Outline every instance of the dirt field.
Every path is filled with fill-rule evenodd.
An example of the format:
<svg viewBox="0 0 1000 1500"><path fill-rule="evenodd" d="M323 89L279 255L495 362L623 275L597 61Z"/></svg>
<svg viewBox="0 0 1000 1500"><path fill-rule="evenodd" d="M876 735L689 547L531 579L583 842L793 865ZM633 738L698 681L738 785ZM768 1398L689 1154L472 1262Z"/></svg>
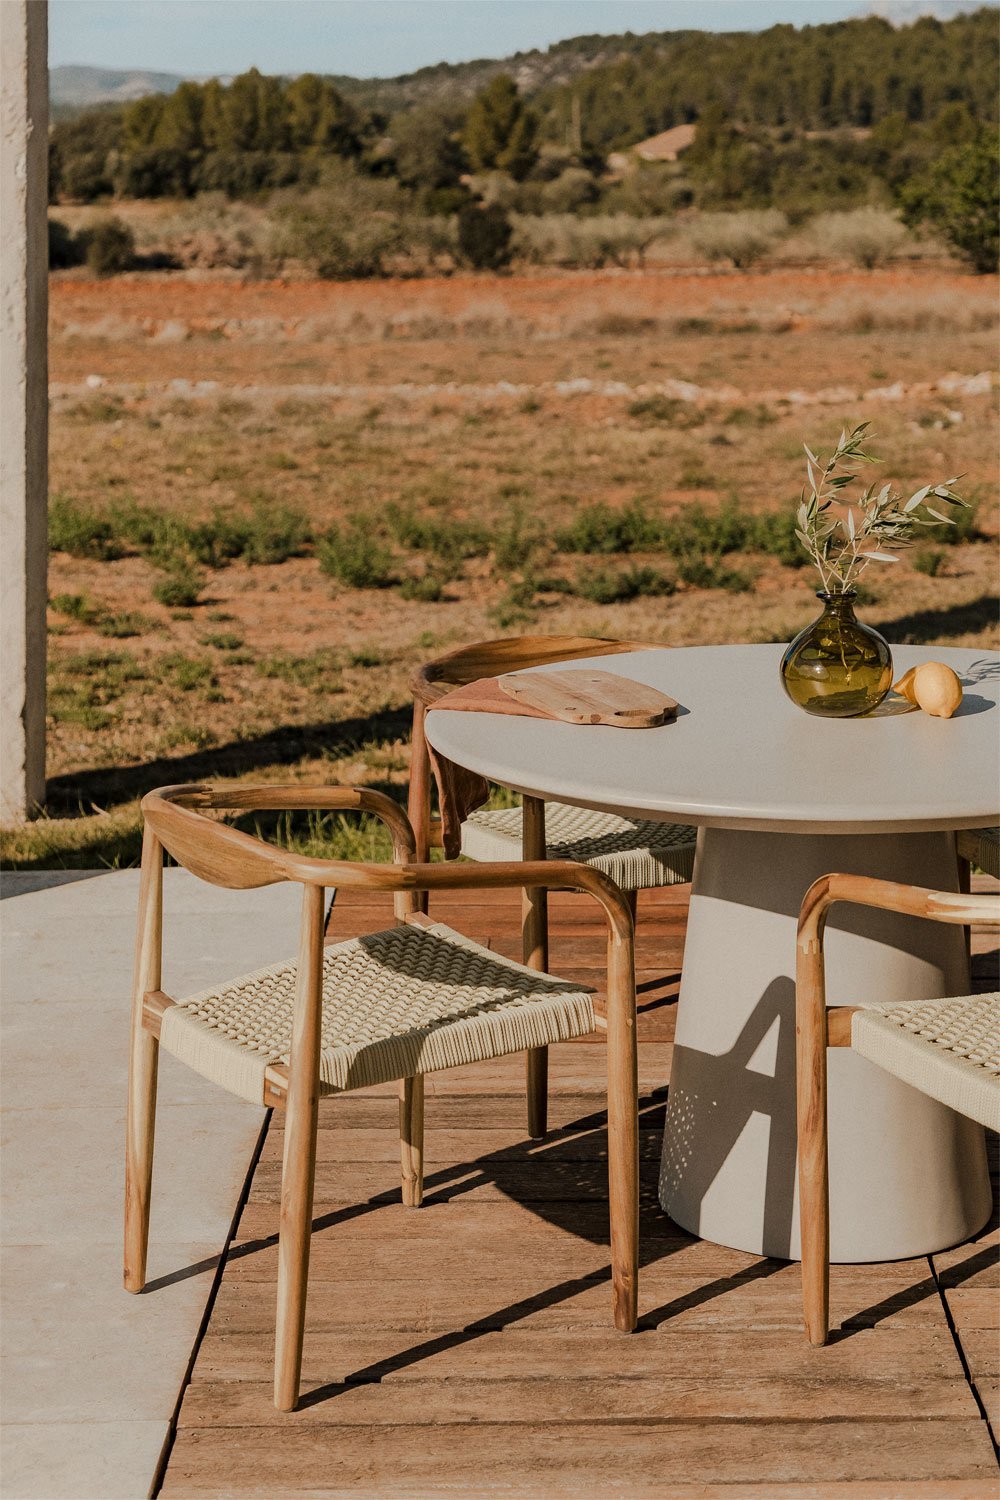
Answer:
<svg viewBox="0 0 1000 1500"><path fill-rule="evenodd" d="M712 517L787 512L802 482L801 443L826 451L845 423L871 419L886 478L912 485L964 473L961 490L978 502L973 540L923 546L896 567L866 574L863 616L893 639L996 644L996 281L932 267L875 273L778 270L754 274L576 273L337 285L140 276L103 281L57 276L51 297L52 491L74 516L156 515L220 530L222 520L291 511L301 524L286 561L250 562L248 549L221 567L181 556L189 541L89 542L51 556L49 816L5 843L9 863L95 863L134 855L138 793L160 782L219 775L309 776L397 785L406 779L406 677L414 662L452 643L520 629L626 634L672 643L785 640L816 612L812 574L763 551L727 552ZM705 556L626 543L607 524L585 552L574 526L585 506L634 512L667 526L699 514ZM364 577L364 543L376 547L380 587L355 587L320 570L329 527L340 526ZM198 576L197 603L158 602L153 591L183 566Z"/></svg>

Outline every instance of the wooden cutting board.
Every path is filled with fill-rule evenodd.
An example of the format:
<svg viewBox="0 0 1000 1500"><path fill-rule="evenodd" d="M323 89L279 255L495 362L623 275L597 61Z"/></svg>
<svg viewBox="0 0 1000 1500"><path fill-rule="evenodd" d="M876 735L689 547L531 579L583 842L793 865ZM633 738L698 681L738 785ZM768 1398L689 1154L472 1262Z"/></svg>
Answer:
<svg viewBox="0 0 1000 1500"><path fill-rule="evenodd" d="M604 724L622 728L656 727L673 718L678 710L677 702L659 690L620 676L596 669L564 669L535 673L512 673L499 677L499 685L506 694L516 701L571 723Z"/></svg>

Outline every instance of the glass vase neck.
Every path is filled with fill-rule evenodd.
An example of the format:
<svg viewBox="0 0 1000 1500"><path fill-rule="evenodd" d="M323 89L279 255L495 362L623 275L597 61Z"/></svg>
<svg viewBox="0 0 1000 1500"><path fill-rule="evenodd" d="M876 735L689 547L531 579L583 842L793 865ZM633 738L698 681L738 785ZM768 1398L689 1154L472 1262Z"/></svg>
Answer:
<svg viewBox="0 0 1000 1500"><path fill-rule="evenodd" d="M845 590L817 591L816 597L823 603L826 610L836 613L853 613L853 605L857 598L856 590L852 589Z"/></svg>

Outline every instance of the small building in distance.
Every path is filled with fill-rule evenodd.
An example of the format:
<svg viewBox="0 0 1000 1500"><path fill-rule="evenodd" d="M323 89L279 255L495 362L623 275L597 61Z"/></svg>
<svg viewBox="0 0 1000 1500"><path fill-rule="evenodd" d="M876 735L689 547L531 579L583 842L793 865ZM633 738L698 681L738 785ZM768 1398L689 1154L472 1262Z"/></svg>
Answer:
<svg viewBox="0 0 1000 1500"><path fill-rule="evenodd" d="M611 153L608 158L608 169L616 174L628 173L638 162L665 163L675 163L681 154L692 145L695 138L696 127L695 123L686 123L671 128L636 144L626 150Z"/></svg>

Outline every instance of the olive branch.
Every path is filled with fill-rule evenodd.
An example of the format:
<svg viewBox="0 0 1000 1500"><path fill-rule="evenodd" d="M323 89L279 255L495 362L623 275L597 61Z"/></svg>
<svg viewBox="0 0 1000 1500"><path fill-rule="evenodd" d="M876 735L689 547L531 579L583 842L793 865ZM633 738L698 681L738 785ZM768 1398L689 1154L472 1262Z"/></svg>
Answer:
<svg viewBox="0 0 1000 1500"><path fill-rule="evenodd" d="M864 449L871 423L863 422L848 432L843 429L836 448L825 464L805 445L809 491L804 488L797 516L796 535L820 574L824 592L847 592L872 561L894 563L900 560L896 554L914 540L920 527L955 524L953 518L927 503L932 497L948 505L969 508L968 503L951 489L961 475L935 485L926 484L906 499L889 484L867 486L855 500L849 500L844 492L858 480L861 465L880 461ZM830 514L835 504L845 508L845 514Z"/></svg>

